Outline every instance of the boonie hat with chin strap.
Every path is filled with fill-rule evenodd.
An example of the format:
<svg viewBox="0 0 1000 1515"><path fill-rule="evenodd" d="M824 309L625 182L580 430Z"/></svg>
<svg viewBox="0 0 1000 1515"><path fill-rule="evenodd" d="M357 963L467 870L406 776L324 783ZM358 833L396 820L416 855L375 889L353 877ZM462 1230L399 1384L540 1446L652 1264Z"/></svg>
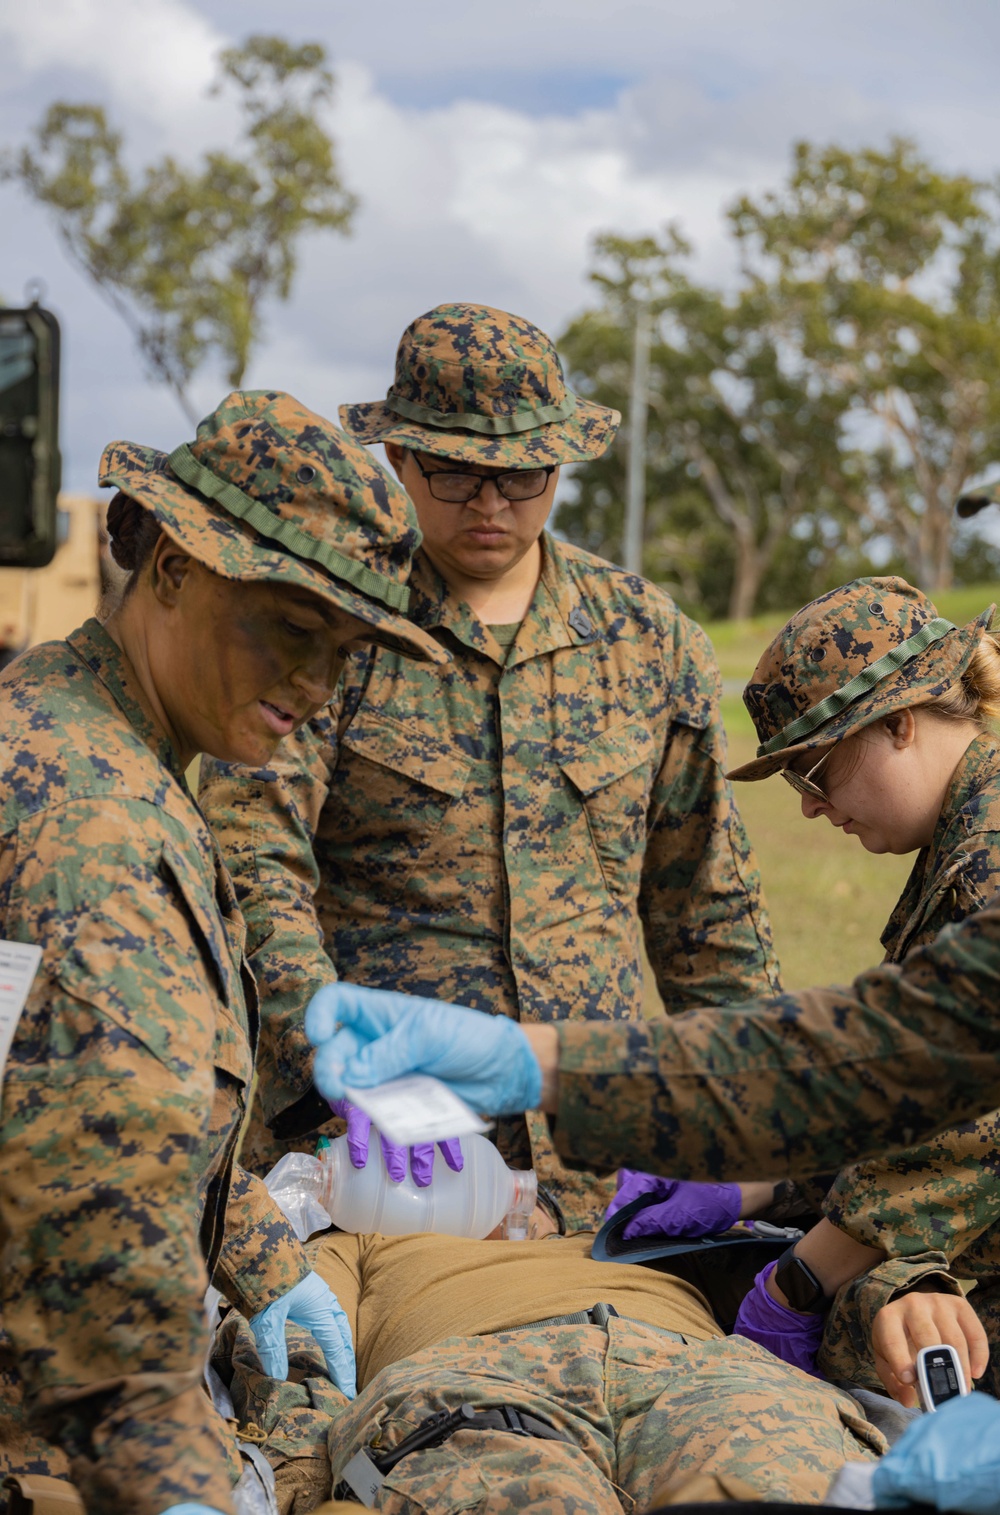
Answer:
<svg viewBox="0 0 1000 1515"><path fill-rule="evenodd" d="M756 758L727 775L736 780L759 780L784 768L799 754L838 741L897 709L926 703L940 696L962 676L993 617L995 604L962 629L940 616L928 597L899 577L861 578L819 597L794 615L776 636L759 661L743 696L759 738Z"/></svg>
<svg viewBox="0 0 1000 1515"><path fill-rule="evenodd" d="M421 539L414 508L405 492L363 447L289 395L275 391L235 391L198 425L196 440L167 453L126 441L114 441L103 451L100 485L114 486L149 510L169 537L209 569L229 580L272 582L305 589L372 627L374 640L418 659L447 663L448 655L435 640L407 619L409 566Z"/></svg>
<svg viewBox="0 0 1000 1515"><path fill-rule="evenodd" d="M468 304L441 305L415 320L402 335L397 351L395 377L384 401L340 406L339 416L346 431L364 443L393 441L405 447L460 461L519 469L583 461L600 456L611 443L621 419L619 412L582 399L567 389L556 348L541 330L524 319L490 307Z"/></svg>

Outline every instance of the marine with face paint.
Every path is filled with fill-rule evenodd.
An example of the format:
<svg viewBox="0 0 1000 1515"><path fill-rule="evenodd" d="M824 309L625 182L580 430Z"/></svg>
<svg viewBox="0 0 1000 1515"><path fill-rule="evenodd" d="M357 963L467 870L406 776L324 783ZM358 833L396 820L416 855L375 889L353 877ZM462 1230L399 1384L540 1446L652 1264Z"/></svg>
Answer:
<svg viewBox="0 0 1000 1515"><path fill-rule="evenodd" d="M718 705L720 681L708 639L657 587L560 540L546 530L562 465L600 456L614 438L618 415L569 392L552 342L529 321L485 306L440 305L411 324L398 347L395 377L384 402L344 406L340 419L356 440L382 444L416 508L424 539L411 576L414 620L453 656L446 669L411 667L384 649L353 654L332 704L290 740L264 773L211 763L203 771L202 802L241 887L263 991L263 1053L250 1149L263 1167L283 1150L268 1134L309 1146L328 1112L311 1087L311 1059L303 1028L304 1006L332 972L360 983L451 998L521 1022L640 1019L642 1011L642 939L668 1011L718 1004L777 988L777 972L754 859L724 776L725 740ZM499 1126L500 1150L513 1166L533 1166L568 1229L593 1226L611 1193L610 1180L568 1171L554 1152L547 1121L535 1114ZM343 1107L359 1159L366 1140L355 1113ZM432 1153L416 1153L418 1181L430 1181Z"/></svg>
<svg viewBox="0 0 1000 1515"><path fill-rule="evenodd" d="M251 1083L258 1022L256 991L243 954L245 932L233 886L184 776L197 752L258 764L329 699L350 643L377 636L417 657L442 658L440 647L405 620L406 576L420 534L407 496L362 448L286 394L240 391L201 424L195 441L167 455L130 443L114 442L105 450L100 481L119 490L108 511L115 556L130 573L124 600L110 617L22 655L0 677L0 936L8 953L39 947L42 955L3 1067L0 1121L0 1474L69 1480L90 1510L105 1515L232 1510L229 1487L240 1472L235 1443L201 1387L209 1340L202 1301L210 1279L248 1319L266 1372L284 1378L286 1319L311 1330L340 1389L353 1394L354 1362L349 1322L261 1183L234 1162Z"/></svg>

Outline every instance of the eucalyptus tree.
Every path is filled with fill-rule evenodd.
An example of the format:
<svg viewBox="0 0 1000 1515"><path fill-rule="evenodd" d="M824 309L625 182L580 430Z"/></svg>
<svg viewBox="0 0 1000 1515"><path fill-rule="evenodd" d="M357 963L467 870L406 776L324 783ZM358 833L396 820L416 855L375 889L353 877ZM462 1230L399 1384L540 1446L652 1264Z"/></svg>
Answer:
<svg viewBox="0 0 1000 1515"><path fill-rule="evenodd" d="M279 37L258 35L220 54L216 89L236 93L242 129L235 150L208 149L194 167L167 155L135 172L127 167L124 141L101 104L52 103L26 145L6 158L1 171L51 212L66 251L128 325L152 376L170 386L191 421L198 420L187 394L193 374L211 355L222 361L231 385L239 386L261 332L267 299L289 299L303 235L317 228L348 232L356 201L341 183L333 141L321 121L335 84L320 43L293 45Z"/></svg>

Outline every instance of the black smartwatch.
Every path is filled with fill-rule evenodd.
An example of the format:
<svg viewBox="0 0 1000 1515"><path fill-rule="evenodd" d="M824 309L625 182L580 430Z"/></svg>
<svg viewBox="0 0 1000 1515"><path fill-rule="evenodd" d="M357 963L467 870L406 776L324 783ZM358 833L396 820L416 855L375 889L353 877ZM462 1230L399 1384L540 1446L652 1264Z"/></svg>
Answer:
<svg viewBox="0 0 1000 1515"><path fill-rule="evenodd" d="M779 1257L774 1273L775 1282L788 1300L791 1308L802 1313L819 1314L826 1313L831 1303L818 1279L806 1262L795 1254L793 1244Z"/></svg>

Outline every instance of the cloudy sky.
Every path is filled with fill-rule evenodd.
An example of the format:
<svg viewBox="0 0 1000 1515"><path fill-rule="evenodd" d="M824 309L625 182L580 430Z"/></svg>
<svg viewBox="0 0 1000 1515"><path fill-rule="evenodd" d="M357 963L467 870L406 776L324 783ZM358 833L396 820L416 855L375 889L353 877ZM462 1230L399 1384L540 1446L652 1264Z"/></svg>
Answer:
<svg viewBox="0 0 1000 1515"><path fill-rule="evenodd" d="M173 0L9 0L0 13L0 143L16 146L54 98L101 102L124 132L135 163L169 151L186 158L231 139L234 122L225 103L208 95L218 49L257 30L325 43L339 79L331 120L345 180L362 202L350 239L320 234L306 243L292 301L269 310L267 332L245 382L289 389L330 417L341 401L377 398L386 391L398 334L413 316L446 299L470 299L513 309L555 332L587 301L588 244L602 228L642 233L675 219L695 243L702 277L724 280L730 271L719 212L738 192L778 183L794 139L882 145L893 132L913 136L941 165L992 177L1000 168L996 73L1000 50L1000 6L993 0L519 0L446 7L405 0L349 5L322 0ZM14 186L0 186L0 297L19 304L28 281L41 278L64 330L64 449L67 486L91 490L102 445L115 436L172 447L190 431L170 393L147 382L121 323L68 262L47 219ZM205 372L193 388L198 407L207 410L226 387L219 374Z"/></svg>

